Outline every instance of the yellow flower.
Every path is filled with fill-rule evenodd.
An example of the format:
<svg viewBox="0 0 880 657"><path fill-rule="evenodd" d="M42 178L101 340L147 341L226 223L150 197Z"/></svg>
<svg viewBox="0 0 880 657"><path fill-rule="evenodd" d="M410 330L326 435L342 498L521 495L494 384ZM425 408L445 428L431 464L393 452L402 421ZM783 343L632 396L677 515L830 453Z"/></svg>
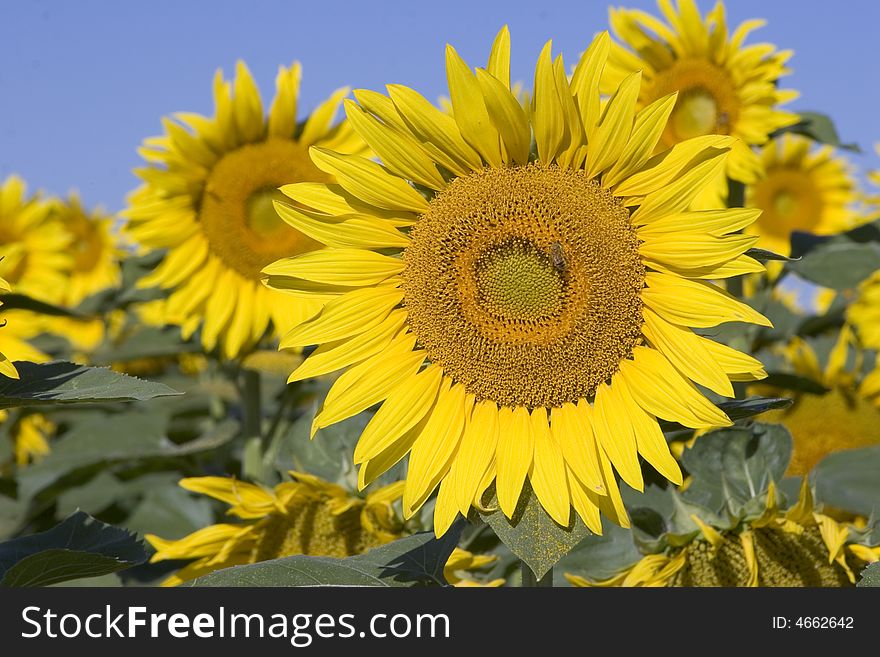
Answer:
<svg viewBox="0 0 880 657"><path fill-rule="evenodd" d="M783 424L791 433L793 440L793 453L787 472L789 476L806 475L828 454L848 449L854 449L880 444L880 411L871 404L871 376L860 382L852 371L860 367L860 357L856 351L857 368L846 368L848 355L854 339L850 328L844 325L828 358L826 366L822 369L817 355L810 344L795 336L784 349L784 354L795 373L809 378L826 386L830 391L822 395L775 389L761 390L771 395L782 394L794 398L794 403L789 408L770 412L761 417L763 421ZM766 386L755 386L760 390Z"/></svg>
<svg viewBox="0 0 880 657"><path fill-rule="evenodd" d="M810 141L802 137L787 134L768 143L761 151L764 174L758 181L747 187L746 206L762 209L761 217L745 232L761 236L756 246L785 255L790 255L790 236L793 231L809 232L818 235L829 235L848 230L856 225L857 217L853 205L857 199L857 191L850 164L843 157L836 157L831 146L824 146L811 153Z"/></svg>
<svg viewBox="0 0 880 657"><path fill-rule="evenodd" d="M471 577L472 572L480 570L496 561L498 557L491 555L476 555L466 550L456 547L451 554L444 567L444 577L449 584L458 587L502 587L506 581L502 578L497 578L485 583L481 583Z"/></svg>
<svg viewBox="0 0 880 657"><path fill-rule="evenodd" d="M880 350L880 268L859 285L857 298L849 307L847 311L847 320L856 328L860 342L868 349Z"/></svg>
<svg viewBox="0 0 880 657"><path fill-rule="evenodd" d="M6 356L2 349L0 349L0 374L11 378L18 379L19 375L15 367L12 362L11 358ZM8 283L2 278L0 278L0 291L8 293L11 292L11 288Z"/></svg>
<svg viewBox="0 0 880 657"><path fill-rule="evenodd" d="M201 324L201 342L208 351L220 346L223 357L233 358L248 351L268 332L284 331L319 308L314 302L291 303L289 298L260 285L260 268L281 257L313 250L319 243L279 220L271 205L280 184L296 181L328 181L332 178L313 166L306 149L315 144L349 152L363 148L344 124L333 128L333 117L347 89L339 89L303 123L297 123L300 64L278 70L276 94L266 119L258 90L246 66L239 61L234 83L224 80L219 70L214 79L215 116L209 118L187 112L164 120L165 135L146 140L140 154L150 163L136 172L145 184L129 196L127 232L147 248L169 250L155 271L141 282L144 286L156 285L173 290L166 306L168 323L180 323L189 335Z"/></svg>
<svg viewBox="0 0 880 657"><path fill-rule="evenodd" d="M865 563L880 559L880 549L864 544L859 528L838 523L833 519L814 510L811 491L805 479L797 505L783 512L777 506L775 486L771 485L767 494L766 507L763 514L732 529L719 530L696 516L691 517L700 531L685 544L667 548L661 553L647 555L630 568L606 580L594 581L577 574L566 573L565 577L573 586L677 587L681 586L798 587L834 587L849 586L855 583L855 572Z"/></svg>
<svg viewBox="0 0 880 657"><path fill-rule="evenodd" d="M391 504L402 495L403 482L396 482L375 491L364 499L353 496L339 486L304 473L292 472L293 481L281 483L270 491L256 485L226 477L203 477L182 479L180 484L184 489L208 495L229 504L228 514L237 517L241 522L211 525L178 540L168 540L149 534L144 537L157 550L150 562L172 559L196 559L163 582L163 586L173 586L222 568L300 554L318 556L344 557L358 554L401 537L404 525Z"/></svg>
<svg viewBox="0 0 880 657"><path fill-rule="evenodd" d="M14 442L14 452L16 464L22 466L37 461L50 452L49 438L55 434L56 425L41 414L30 414L22 418L13 429L12 433Z"/></svg>
<svg viewBox="0 0 880 657"><path fill-rule="evenodd" d="M639 453L666 478L680 484L682 475L660 431L657 416L697 428L727 425L730 420L700 393L692 381L731 397L731 380L752 380L764 376L760 362L690 330L735 320L768 325L767 319L707 281L764 269L744 254L756 238L736 233L759 215L754 209L688 211L693 198L723 168L731 137L698 137L652 158L676 97L671 93L636 113L640 74L628 76L603 109L597 84L611 43L607 34L600 34L584 54L569 81L561 58L552 59L549 42L538 60L531 113L524 111L509 86L509 34L505 28L496 38L487 68L473 72L449 45L446 56L452 115L443 113L410 88L389 84L389 96L361 90L345 105L351 125L383 162L312 147L314 163L337 179L337 184L294 184L281 188L290 201L276 203L280 216L327 247L265 267L267 285L321 303L321 312L282 337L282 349L320 345L290 377L291 382L347 368L329 391L312 425L314 432L383 402L359 439L354 455L362 488L409 453L403 513L412 515L439 486L434 522L437 535L444 533L458 513L467 514L494 480L501 510L510 518L527 478L544 509L562 526L570 524L572 506L592 531L601 532L600 510L619 524L628 524L614 472L635 489L643 489Z"/></svg>
<svg viewBox="0 0 880 657"><path fill-rule="evenodd" d="M797 97L796 91L778 89L778 80L789 71L784 67L792 51L776 51L772 45L763 43L746 46L743 42L751 31L764 24L759 20L746 21L729 34L724 5L721 1L703 19L694 0L680 0L675 7L670 0L659 0L658 5L667 23L643 11L611 7L609 19L612 29L623 45L613 45L603 79L603 91L610 93L630 74L641 70L643 78L638 107L643 107L673 92L678 92L678 99L662 137L662 146L669 147L696 136L725 133L743 140L734 147L727 162L726 175L741 182L752 183L760 172L760 164L748 146L764 144L774 130L797 123L798 116L777 107ZM726 176L722 174L703 196L704 202L717 204L719 198L726 198Z"/></svg>

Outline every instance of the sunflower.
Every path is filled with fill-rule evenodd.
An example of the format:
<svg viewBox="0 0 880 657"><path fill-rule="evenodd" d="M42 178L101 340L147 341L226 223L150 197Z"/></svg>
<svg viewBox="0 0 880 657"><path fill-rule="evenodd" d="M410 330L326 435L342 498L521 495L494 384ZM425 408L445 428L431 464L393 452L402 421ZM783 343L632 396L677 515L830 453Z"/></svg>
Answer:
<svg viewBox="0 0 880 657"><path fill-rule="evenodd" d="M703 18L693 0L680 0L675 7L670 0L659 0L658 5L668 24L645 12L620 8L609 8L610 26L623 45L613 45L602 80L602 90L611 93L634 71L642 71L643 81L636 107L644 107L673 92L678 92L678 99L662 134L660 145L669 147L694 137L711 134L733 135L742 139L732 149L725 170L726 176L745 183L754 182L760 171L760 164L748 146L764 144L773 132L798 122L799 116L777 107L797 97L796 91L778 89L778 80L789 71L784 67L792 51L778 51L770 44L743 45L747 35L765 23L759 20L746 21L729 34L723 3L719 3ZM705 203L716 203L727 196L727 181L723 172L701 197Z"/></svg>
<svg viewBox="0 0 880 657"><path fill-rule="evenodd" d="M452 114L443 113L407 86L389 85L389 96L360 90L345 106L352 127L381 159L382 163L317 147L310 151L317 166L338 179L336 184L293 184L281 188L289 200L275 204L283 219L327 247L265 267L267 285L323 304L320 312L282 337L281 348L320 345L289 378L299 380L347 368L335 381L314 420L311 434L382 402L360 438L354 455L362 488L409 453L403 513L412 515L439 486L434 522L437 535L444 534L458 512L465 514L494 480L502 512L512 516L527 477L542 506L562 526L570 524L572 507L590 528L601 533L600 510L620 524L628 523L613 470L634 489L644 487L638 453L673 483L682 476L659 428L658 416L693 427L725 426L731 421L699 392L693 381L731 397L731 380L750 380L764 376L760 362L690 330L735 320L768 325L767 319L707 281L764 269L744 254L757 238L736 233L760 214L752 209L688 211L690 202L724 165L731 137L703 136L652 157L677 97L671 93L636 113L640 73L627 78L602 110L597 82L611 44L607 33L595 38L569 81L561 58L552 59L549 42L538 60L531 114L523 110L509 87L509 34L504 28L494 42L488 66L473 73L450 45L446 55Z"/></svg>
<svg viewBox="0 0 880 657"><path fill-rule="evenodd" d="M42 414L30 414L21 418L12 429L15 462L20 467L38 461L51 451L49 441L54 436L57 426ZM6 420L5 416L1 419Z"/></svg>
<svg viewBox="0 0 880 657"><path fill-rule="evenodd" d="M746 188L746 206L759 208L763 211L757 222L745 231L760 236L757 246L785 255L790 255L790 237L793 231L809 232L818 235L829 235L853 228L857 222L854 204L859 196L850 165L844 158L835 156L831 146L824 146L813 152L809 151L811 142L803 137L786 134L769 142L761 151L764 175Z"/></svg>
<svg viewBox="0 0 880 657"><path fill-rule="evenodd" d="M121 277L119 262L123 252L113 231L113 220L100 209L86 210L76 194L71 194L68 199L54 201L53 215L71 237L68 249L73 258L72 267L65 282L60 303L68 307L75 307L87 297L100 291L118 285ZM61 317L44 319L45 330L64 336L78 349L89 352L99 344L105 333L105 319L82 320ZM87 360L86 355L80 355L77 360Z"/></svg>
<svg viewBox="0 0 880 657"><path fill-rule="evenodd" d="M815 351L807 342L795 336L784 349L784 355L794 373L811 379L825 386L829 391L820 395L789 390L769 389L763 391L773 395L782 394L794 398L794 403L789 408L770 412L763 416L763 421L782 423L791 432L793 440L793 452L787 475L794 476L806 474L827 455L840 451L880 444L880 412L872 403L872 375L861 380L852 372L860 367L845 367L854 341L851 328L843 326L823 368ZM860 355L855 354L856 365L860 366Z"/></svg>
<svg viewBox="0 0 880 657"><path fill-rule="evenodd" d="M857 297L847 309L847 321L855 327L861 344L870 349L880 350L880 268L860 284Z"/></svg>
<svg viewBox="0 0 880 657"><path fill-rule="evenodd" d="M403 523L392 506L402 493L402 482L396 482L375 491L364 499L353 496L340 486L305 473L291 472L293 480L279 484L271 491L259 486L227 477L202 477L182 479L179 484L187 490L208 495L230 505L228 513L244 522L211 525L178 540L167 540L148 533L145 538L156 550L150 562L158 562L170 559L197 559L163 582L163 586L174 586L222 568L300 554L318 556L344 557L358 554L401 537L403 533Z"/></svg>
<svg viewBox="0 0 880 657"><path fill-rule="evenodd" d="M7 377L18 379L19 375L10 358L6 356L4 352L0 349L0 374L1 374ZM7 282L0 276L0 292L11 293L11 288Z"/></svg>
<svg viewBox="0 0 880 657"><path fill-rule="evenodd" d="M141 244L152 249L167 249L167 254L153 273L142 280L142 286L159 286L172 291L167 304L168 321L182 324L190 332L201 324L201 342L207 351L219 346L223 356L230 359L248 351L268 330L282 332L320 307L311 302L291 303L287 297L260 285L260 269L278 258L313 250L319 243L279 220L271 205L280 184L296 181L328 182L332 178L317 168L308 158L308 147L318 145L348 152L362 149L345 125L332 127L334 115L347 89L338 90L303 123L297 123L300 64L278 70L276 95L266 119L257 87L246 66L239 61L234 83L224 80L219 70L214 79L215 115L211 118L184 112L164 121L165 135L145 140L141 154L150 164L135 172L145 183L129 196L127 232Z"/></svg>
<svg viewBox="0 0 880 657"><path fill-rule="evenodd" d="M718 528L694 515L692 519L698 529L683 545L679 543L659 553L645 555L639 562L606 580L592 580L579 574L566 573L565 577L573 586L676 587L732 587L838 587L854 585L856 571L865 564L880 559L880 548L868 545L864 531L855 525L842 524L814 509L811 489L804 479L797 504L786 511L779 509L776 488L770 484L763 513L732 528Z"/></svg>
<svg viewBox="0 0 880 657"><path fill-rule="evenodd" d="M38 195L26 197L26 184L16 176L10 176L0 186L0 276L13 286L18 293L51 303L61 303L73 261L69 249L71 237L53 211L53 203L45 201Z"/></svg>

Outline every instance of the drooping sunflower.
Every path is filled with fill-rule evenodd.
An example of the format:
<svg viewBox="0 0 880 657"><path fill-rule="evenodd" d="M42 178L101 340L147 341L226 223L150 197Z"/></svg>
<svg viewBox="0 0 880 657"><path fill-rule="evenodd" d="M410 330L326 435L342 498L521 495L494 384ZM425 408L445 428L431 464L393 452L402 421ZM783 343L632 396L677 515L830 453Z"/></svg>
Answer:
<svg viewBox="0 0 880 657"><path fill-rule="evenodd" d="M811 152L811 142L803 137L785 134L769 142L761 151L764 174L746 189L746 206L762 209L761 217L745 231L760 236L757 246L785 255L790 255L790 236L793 231L801 231L821 235L830 235L853 228L858 220L854 205L859 196L850 165L843 157L835 156L831 146L824 146Z"/></svg>
<svg viewBox="0 0 880 657"><path fill-rule="evenodd" d="M860 353L851 348L854 344L851 329L845 325L841 330L824 366L820 362L815 350L805 341L795 336L785 348L785 357L794 373L807 377L825 386L828 391L822 395L795 391L772 389L764 391L770 394L783 394L795 400L790 408L770 412L763 416L763 421L782 423L791 433L793 440L793 455L787 472L789 476L806 475L820 461L829 454L844 450L860 448L880 444L880 411L872 402L872 375L862 379L854 373L859 367L846 368L851 356L860 367Z"/></svg>
<svg viewBox="0 0 880 657"><path fill-rule="evenodd" d="M308 147L318 145L346 152L361 151L362 145L343 124L333 128L334 115L347 90L339 89L304 122L297 122L300 64L278 70L276 95L266 117L257 87L246 66L239 61L234 83L224 80L219 70L214 79L215 114L211 118L184 112L164 121L165 135L146 140L140 152L150 165L135 172L145 183L129 196L127 232L140 244L151 249L167 249L167 254L154 272L142 281L144 286L159 286L172 290L167 306L168 320L191 330L201 325L201 342L208 351L218 346L224 356L231 359L250 349L266 332L282 332L318 308L309 302L294 303L260 284L260 269L278 258L310 251L320 244L281 221L271 205L280 185L296 181L328 182L332 178L316 167L308 157Z"/></svg>
<svg viewBox="0 0 880 657"><path fill-rule="evenodd" d="M527 477L542 506L560 525L569 525L572 507L591 529L601 533L600 510L620 524L628 523L614 472L635 489L643 486L639 454L674 483L682 477L659 429L658 416L693 427L728 425L730 420L699 392L693 381L730 397L732 380L752 380L764 376L760 362L690 330L735 320L768 325L768 320L708 281L764 269L744 253L757 238L736 233L759 215L755 209L688 211L692 198L723 168L731 137L700 137L653 156L677 97L670 93L637 113L640 73L627 78L603 109L597 84L611 43L607 33L594 39L569 81L561 58L553 60L548 42L537 63L531 116L509 90L509 35L505 27L496 38L487 67L473 72L449 45L446 56L452 115L443 113L407 86L389 85L389 95L356 90L357 103L345 103L349 121L383 162L313 147L315 165L336 177L336 184L292 184L281 189L290 200L275 204L284 220L327 247L265 267L268 286L321 302L322 311L282 337L282 348L320 345L289 378L296 381L342 369L313 422L312 433L382 402L360 438L354 455L362 488L409 453L403 513L412 514L439 488L434 521L437 534L444 534L458 512L465 514L494 480L501 509L510 518Z"/></svg>
<svg viewBox="0 0 880 657"><path fill-rule="evenodd" d="M148 533L145 538L156 550L150 562L172 559L196 559L164 581L162 586L173 586L223 568L300 554L318 556L346 557L358 554L401 537L403 533L403 523L391 504L402 495L402 482L396 482L375 491L364 499L352 495L340 486L305 473L291 472L293 480L279 484L272 490L228 477L201 477L182 479L179 484L187 490L207 495L231 505L227 513L243 521L208 526L178 540L167 540Z"/></svg>
<svg viewBox="0 0 880 657"><path fill-rule="evenodd" d="M780 105L796 98L797 92L778 88L778 80L788 72L785 65L792 51L778 51L770 44L743 45L749 33L765 23L759 20L746 21L729 33L723 2L719 2L704 18L693 0L680 0L675 5L669 0L658 0L659 8L667 22L640 10L609 8L609 19L612 30L622 43L613 45L603 77L603 91L610 93L635 71L641 71L643 79L638 102L640 109L673 92L678 92L678 99L662 135L661 145L667 148L690 138L711 134L733 135L741 139L731 150L725 170L701 196L704 203L714 204L727 196L726 177L746 183L754 182L760 171L760 163L748 146L764 144L775 130L797 123L799 115L780 109Z"/></svg>
<svg viewBox="0 0 880 657"><path fill-rule="evenodd" d="M779 509L776 487L771 484L767 492L764 511L756 517L744 519L733 527L716 527L694 515L692 519L699 530L686 540L657 553L647 554L632 566L608 579L594 580L575 573L565 573L566 578L573 586L656 587L837 587L853 585L858 571L866 564L880 559L880 548L866 542L865 532L858 526L841 523L815 509L809 484L804 480L797 503L787 510Z"/></svg>
<svg viewBox="0 0 880 657"><path fill-rule="evenodd" d="M68 249L72 238L53 212L53 204L43 199L39 194L27 197L25 184L18 176L10 176L0 186L0 276L13 286L18 293L51 303L58 303L62 301L73 259Z"/></svg>
<svg viewBox="0 0 880 657"><path fill-rule="evenodd" d="M870 349L880 350L880 268L859 285L857 297L847 309L847 320L856 328L861 344Z"/></svg>

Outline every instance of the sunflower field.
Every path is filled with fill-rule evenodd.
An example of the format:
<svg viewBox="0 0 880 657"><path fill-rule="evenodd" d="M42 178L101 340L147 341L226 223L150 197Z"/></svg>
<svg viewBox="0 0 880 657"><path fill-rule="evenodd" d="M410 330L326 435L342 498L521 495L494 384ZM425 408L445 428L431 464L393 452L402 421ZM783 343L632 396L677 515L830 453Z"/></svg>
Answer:
<svg viewBox="0 0 880 657"><path fill-rule="evenodd" d="M609 9L605 24L583 24L581 48L564 58L548 40L523 80L511 73L516 34L499 19L497 33L480 39L481 60L467 62L454 42L432 56L447 85L440 96L417 92L418 79L374 89L342 87L308 103L303 88L329 88L297 61L279 66L274 89L261 88L244 60L197 87L213 110L205 114L170 106L140 143L116 145L140 159L123 207L106 212L77 195L34 190L4 157L0 198L0 587L252 587L256 586L583 587L850 587L880 585L880 173L862 165L872 144L845 143L824 108L806 111L787 79L798 60L761 20L731 21L724 3L698 7L694 0L654 0Z"/></svg>

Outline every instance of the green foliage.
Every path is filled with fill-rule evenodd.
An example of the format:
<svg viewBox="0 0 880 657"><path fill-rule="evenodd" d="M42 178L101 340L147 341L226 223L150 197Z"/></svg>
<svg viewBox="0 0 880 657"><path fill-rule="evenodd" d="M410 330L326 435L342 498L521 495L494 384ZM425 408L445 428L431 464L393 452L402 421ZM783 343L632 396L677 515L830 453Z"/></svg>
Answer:
<svg viewBox="0 0 880 657"><path fill-rule="evenodd" d="M842 143L833 121L828 115L819 112L805 111L800 113L800 121L792 126L783 128L772 136L776 136L781 133L789 132L805 136L817 142L830 145L839 148L855 152L861 152L859 145L852 143Z"/></svg>
<svg viewBox="0 0 880 657"><path fill-rule="evenodd" d="M105 524L82 512L76 512L59 525L45 532L14 539L0 544L0 586L44 586L70 580L109 574L143 562L147 557L142 544L126 531Z"/></svg>
<svg viewBox="0 0 880 657"><path fill-rule="evenodd" d="M858 243L842 239L827 242L817 246L799 260L787 264L788 269L805 279L819 285L837 290L851 289L855 287L880 267L880 243Z"/></svg>
<svg viewBox="0 0 880 657"><path fill-rule="evenodd" d="M560 559L574 548L590 532L578 515L572 512L568 527L561 526L548 515L527 483L526 483L512 518L508 519L499 508L493 485L484 496L483 507L492 511L481 511L480 516L494 531L498 538L533 571L537 579L541 579Z"/></svg>
<svg viewBox="0 0 880 657"><path fill-rule="evenodd" d="M455 523L441 539L435 539L432 533L423 533L401 539L374 549L365 554L344 558L320 557L299 555L220 570L197 579L188 585L194 586L232 587L323 586L337 585L389 587L442 586L447 584L443 576L443 568L458 541L462 528L462 523Z"/></svg>
<svg viewBox="0 0 880 657"><path fill-rule="evenodd" d="M880 562L876 562L866 567L862 572L861 577L857 585L859 587L880 587Z"/></svg>
<svg viewBox="0 0 880 657"><path fill-rule="evenodd" d="M867 517L880 515L880 445L858 449L848 450L829 454L813 469L812 478L816 493L817 500L828 506Z"/></svg>
<svg viewBox="0 0 880 657"><path fill-rule="evenodd" d="M0 408L38 405L147 400L158 397L181 394L163 384L145 381L104 368L96 368L65 362L56 362L41 364L22 362L16 364L21 379L12 379L0 375Z"/></svg>

